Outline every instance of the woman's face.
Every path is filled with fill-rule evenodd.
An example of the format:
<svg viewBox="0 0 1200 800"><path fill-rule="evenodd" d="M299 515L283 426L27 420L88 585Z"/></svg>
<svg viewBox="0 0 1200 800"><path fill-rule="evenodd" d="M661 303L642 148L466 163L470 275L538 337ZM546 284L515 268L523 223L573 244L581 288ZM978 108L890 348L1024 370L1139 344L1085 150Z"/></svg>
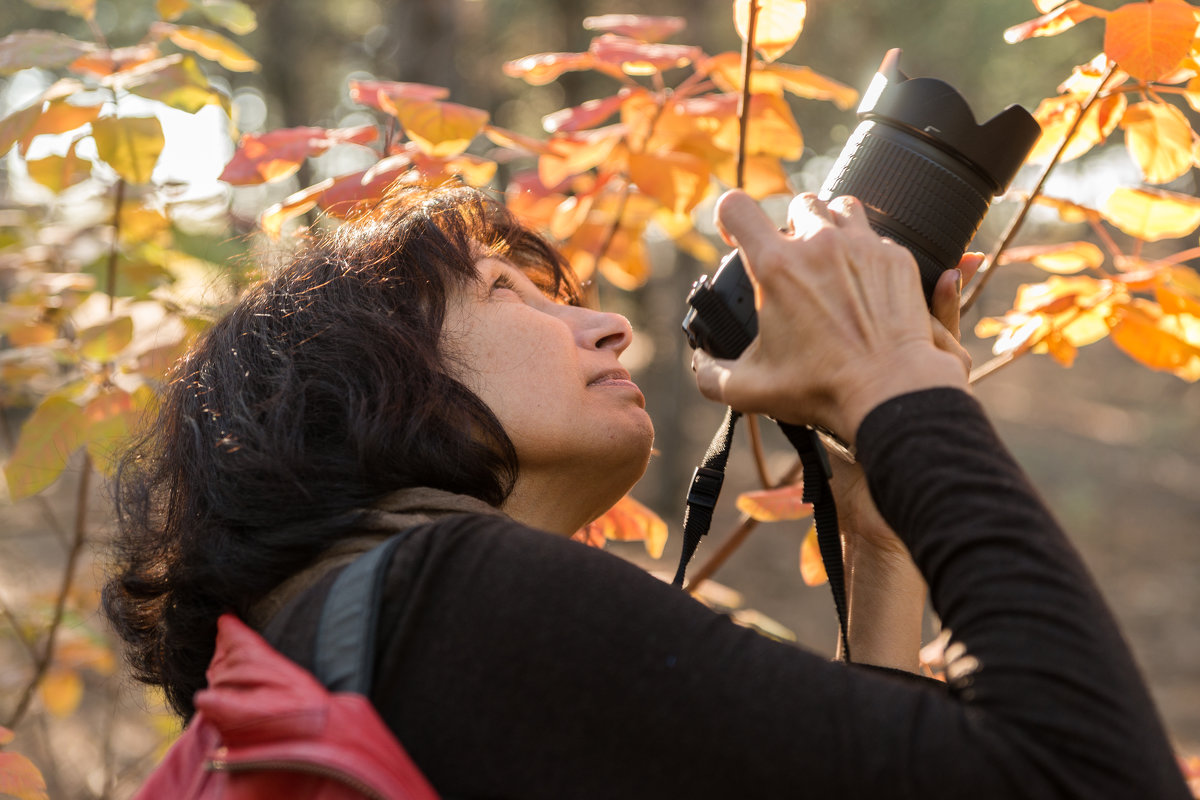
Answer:
<svg viewBox="0 0 1200 800"><path fill-rule="evenodd" d="M480 282L469 286L449 303L443 341L459 378L488 405L504 427L518 454L519 475L513 501L559 506L563 522L552 526L549 521L521 519L528 523L570 532L604 511L630 488L643 474L652 446L653 430L642 394L618 359L632 341L632 329L620 315L560 304L544 295L520 269L501 259L486 256L477 262ZM572 515L587 518L577 522L565 518Z"/></svg>

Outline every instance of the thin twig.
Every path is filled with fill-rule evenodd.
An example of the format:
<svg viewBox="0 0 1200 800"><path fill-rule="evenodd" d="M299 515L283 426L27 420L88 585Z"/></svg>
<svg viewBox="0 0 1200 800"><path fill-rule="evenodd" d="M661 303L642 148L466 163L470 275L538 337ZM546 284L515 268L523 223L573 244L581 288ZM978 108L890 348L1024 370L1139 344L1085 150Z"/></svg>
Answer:
<svg viewBox="0 0 1200 800"><path fill-rule="evenodd" d="M709 579L744 542L752 531L758 526L759 522L748 515L743 515L735 528L726 538L712 555L693 574L687 585L687 591L694 593L705 580ZM803 465L798 459L775 486L784 486L794 482L802 475Z"/></svg>
<svg viewBox="0 0 1200 800"><path fill-rule="evenodd" d="M24 646L32 661L36 664L39 656L35 646L35 642L26 635L21 625L19 620L2 596L0 596L0 612L11 627L20 643Z"/></svg>
<svg viewBox="0 0 1200 800"><path fill-rule="evenodd" d="M737 111L739 119L739 137L736 167L736 186L740 188L744 187L744 172L746 156L746 145L750 111L751 93L751 82L754 60L754 48L759 7L757 0L750 0L747 32L742 54L742 90Z"/></svg>
<svg viewBox="0 0 1200 800"><path fill-rule="evenodd" d="M76 564L87 540L86 529L87 504L92 466L90 455L85 452L78 485L74 536L65 567L43 650L35 666L34 673L22 694L15 710L3 726L11 729L15 728L27 711L37 689L53 661L57 634L65 616L66 604L72 588Z"/></svg>
<svg viewBox="0 0 1200 800"><path fill-rule="evenodd" d="M110 316L114 313L115 303L115 292L119 254L119 242L121 230L121 213L124 200L126 182L122 177L117 180L112 224L113 228L112 241L108 257L106 273L106 288L109 297L108 304L108 311Z"/></svg>
<svg viewBox="0 0 1200 800"><path fill-rule="evenodd" d="M767 465L762 441L758 415L750 414L747 418L747 428L752 447L755 465L758 473L761 486L765 489L770 488L772 484Z"/></svg>
<svg viewBox="0 0 1200 800"><path fill-rule="evenodd" d="M1053 157L1043 170L1034 189L1028 196L1017 214L1013 217L1001 238L976 274L971 290L961 301L960 312L966 312L973 306L982 290L988 282L1000 256L1015 237L1034 202L1041 193L1050 174L1060 161L1074 135L1090 108L1099 97L1106 83L1116 71L1117 67L1115 61L1109 68L1081 107Z"/></svg>

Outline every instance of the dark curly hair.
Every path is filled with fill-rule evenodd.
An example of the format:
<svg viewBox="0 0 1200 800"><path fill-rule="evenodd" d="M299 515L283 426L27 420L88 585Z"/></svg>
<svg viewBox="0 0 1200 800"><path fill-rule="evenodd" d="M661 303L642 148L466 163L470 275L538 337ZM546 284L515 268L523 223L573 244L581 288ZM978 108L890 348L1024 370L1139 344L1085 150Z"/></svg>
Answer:
<svg viewBox="0 0 1200 800"><path fill-rule="evenodd" d="M486 195L466 187L396 188L372 211L307 244L285 267L248 291L175 367L165 387L158 416L122 458L115 489L118 524L112 575L104 590L103 610L123 640L137 679L162 687L171 706L186 719L193 713L192 695L205 685L205 669L213 653L217 617L226 610L243 615L280 582L308 565L335 541L354 532L367 508L397 488L424 486L470 495L498 507L512 491L518 468L514 447L490 409L453 376L441 338L447 298L478 279L474 264L483 255L500 256L525 269L546 293L572 303L579 302L579 285L559 253Z"/></svg>

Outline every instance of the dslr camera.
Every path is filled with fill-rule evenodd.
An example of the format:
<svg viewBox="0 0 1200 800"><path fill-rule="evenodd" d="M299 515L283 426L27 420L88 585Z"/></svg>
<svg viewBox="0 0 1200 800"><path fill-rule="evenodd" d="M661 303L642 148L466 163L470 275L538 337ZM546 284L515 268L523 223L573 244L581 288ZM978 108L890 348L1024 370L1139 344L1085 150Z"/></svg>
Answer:
<svg viewBox="0 0 1200 800"><path fill-rule="evenodd" d="M1026 110L1014 104L980 126L963 97L949 84L930 78L909 79L899 68L900 49L887 52L858 109L859 122L817 195L825 201L841 195L852 195L862 203L873 230L907 247L918 263L928 304L940 273L956 266L980 226L993 197L1004 192L1040 135L1040 126ZM683 326L689 344L720 358L736 358L758 334L752 286L736 250L725 257L712 277L703 276L693 285Z"/></svg>

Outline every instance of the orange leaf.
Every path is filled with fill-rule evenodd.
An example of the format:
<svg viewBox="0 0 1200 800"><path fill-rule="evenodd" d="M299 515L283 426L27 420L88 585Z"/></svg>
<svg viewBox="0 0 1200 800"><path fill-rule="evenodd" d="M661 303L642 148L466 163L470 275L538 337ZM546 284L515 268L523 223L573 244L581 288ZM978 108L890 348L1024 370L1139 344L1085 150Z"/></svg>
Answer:
<svg viewBox="0 0 1200 800"><path fill-rule="evenodd" d="M651 558L659 558L664 548L668 532L666 523L655 513L629 495L625 495L611 508L585 528L587 541L593 539L597 530L605 539L615 541L642 541Z"/></svg>
<svg viewBox="0 0 1200 800"><path fill-rule="evenodd" d="M741 63L741 53L730 51L712 56L698 63L697 70L707 74L722 92L737 94L741 92L742 86ZM783 83L779 76L765 70L763 61L755 60L751 75L751 93L782 94L784 88Z"/></svg>
<svg viewBox="0 0 1200 800"><path fill-rule="evenodd" d="M784 89L800 97L821 100L831 100L839 109L847 110L853 107L858 100L858 92L853 88L818 73L808 67L774 63L764 67L762 72L778 78Z"/></svg>
<svg viewBox="0 0 1200 800"><path fill-rule="evenodd" d="M801 576L805 584L809 586L818 586L826 583L828 579L818 544L816 527L814 523L806 534L802 542L799 559Z"/></svg>
<svg viewBox="0 0 1200 800"><path fill-rule="evenodd" d="M1105 260L1104 254L1096 245L1083 241L1076 241L1058 244L1031 246L1012 248L1004 252L998 262L1003 263L1023 262L1027 261L1048 272L1065 275L1099 267Z"/></svg>
<svg viewBox="0 0 1200 800"><path fill-rule="evenodd" d="M710 185L710 171L707 163L701 158L685 153L672 152L649 155L640 153L629 155L629 176L641 191L653 197L676 214L686 214L691 212L707 193Z"/></svg>
<svg viewBox="0 0 1200 800"><path fill-rule="evenodd" d="M1106 202L1103 212L1104 218L1129 235L1148 241L1182 237L1192 233L1200 224L1200 199L1191 196L1159 189L1133 188L1122 188L1115 189Z"/></svg>
<svg viewBox="0 0 1200 800"><path fill-rule="evenodd" d="M1058 91L1063 94L1069 94L1077 97L1084 98L1090 95L1113 63L1106 53L1101 52L1086 64L1077 66L1072 70L1072 75L1059 85ZM1118 68L1106 83L1109 88L1119 86L1127 81L1129 76Z"/></svg>
<svg viewBox="0 0 1200 800"><path fill-rule="evenodd" d="M307 157L319 155L338 144L366 144L375 140L378 133L373 124L349 128L331 129L304 127L278 129L261 134L244 134L239 141L237 150L218 179L234 185L248 185L278 180L294 174Z"/></svg>
<svg viewBox="0 0 1200 800"><path fill-rule="evenodd" d="M1192 129L1185 115L1175 106L1162 102L1144 101L1129 107L1120 122L1126 131L1126 145L1148 182L1158 184L1170 182L1186 172L1192 167Z"/></svg>
<svg viewBox="0 0 1200 800"><path fill-rule="evenodd" d="M111 50L102 50L82 55L67 66L71 71L100 78L155 60L161 54L156 43L150 42Z"/></svg>
<svg viewBox="0 0 1200 800"><path fill-rule="evenodd" d="M767 522L802 519L812 514L812 505L802 502L803 486L802 482L778 488L744 492L737 498L736 505L737 509L760 522Z"/></svg>
<svg viewBox="0 0 1200 800"><path fill-rule="evenodd" d="M547 187L557 187L569 178L584 172L606 161L622 138L624 130L620 125L557 136L547 143L550 152L539 158L538 175Z"/></svg>
<svg viewBox="0 0 1200 800"><path fill-rule="evenodd" d="M426 155L445 158L455 156L464 152L489 119L489 114L484 110L447 102L390 97L380 93L379 100L386 110L398 119L407 134Z"/></svg>
<svg viewBox="0 0 1200 800"><path fill-rule="evenodd" d="M1048 13L1034 19L1009 28L1004 33L1004 40L1009 43L1017 43L1033 37L1045 37L1057 35L1073 27L1080 22L1093 17L1106 17L1110 12L1083 3L1078 0L1071 0Z"/></svg>
<svg viewBox="0 0 1200 800"><path fill-rule="evenodd" d="M746 146L746 152L750 155L769 155L788 160L798 159L803 151L803 139L798 125L786 100L781 97L770 95L754 95L751 99L749 112L750 116ZM736 153L739 133L736 119L732 119L714 138L718 146Z"/></svg>
<svg viewBox="0 0 1200 800"><path fill-rule="evenodd" d="M1038 195L1035 199L1035 203L1049 207L1057 210L1060 219L1065 222L1072 223L1085 222L1090 218L1099 217L1101 212L1065 199L1042 195Z"/></svg>
<svg viewBox="0 0 1200 800"><path fill-rule="evenodd" d="M1151 369L1169 371L1191 382L1200 379L1200 319L1186 315L1164 315L1156 304L1135 298L1131 303L1115 308L1111 337L1115 344L1133 358Z"/></svg>
<svg viewBox="0 0 1200 800"><path fill-rule="evenodd" d="M64 100L59 100L47 104L38 119L25 133L20 150L23 154L33 138L40 135L53 135L68 132L95 121L99 116L103 105L85 106L72 105Z"/></svg>
<svg viewBox="0 0 1200 800"><path fill-rule="evenodd" d="M391 113L380 101L381 95L394 101L399 99L434 100L441 100L450 96L450 89L418 83L370 80L349 80L348 85L350 99L356 103L368 106L387 113Z"/></svg>
<svg viewBox="0 0 1200 800"><path fill-rule="evenodd" d="M316 207L319 198L324 191L334 184L334 179L327 179L290 195L279 203L274 204L263 211L260 220L260 226L270 238L277 239L281 234L283 224L288 220L301 215Z"/></svg>
<svg viewBox="0 0 1200 800"><path fill-rule="evenodd" d="M742 188L753 197L760 200L768 196L779 194L795 194L786 173L778 157L762 155L749 155L745 161ZM720 181L731 187L736 186L736 158L730 157L716 168L715 173Z"/></svg>
<svg viewBox="0 0 1200 800"><path fill-rule="evenodd" d="M152 34L164 36L177 46L195 53L204 58L215 62L229 70L237 72L256 71L259 67L258 62L236 44L224 36L208 29L162 22L156 22L151 27Z"/></svg>
<svg viewBox="0 0 1200 800"><path fill-rule="evenodd" d="M1187 313L1200 318L1200 277L1195 270L1185 266L1171 266L1166 273L1166 283L1156 288L1161 294L1157 299L1165 312L1170 314Z"/></svg>
<svg viewBox="0 0 1200 800"><path fill-rule="evenodd" d="M47 710L55 717L62 718L69 716L76 710L81 702L84 688L81 676L75 670L57 667L49 669L38 687L39 695Z"/></svg>
<svg viewBox="0 0 1200 800"><path fill-rule="evenodd" d="M1044 14L1049 12L1064 2L1064 0L1033 0L1034 5L1039 12Z"/></svg>
<svg viewBox="0 0 1200 800"><path fill-rule="evenodd" d="M611 97L590 100L578 106L564 109L545 116L542 121L543 127L548 133L571 132L592 128L602 123L619 111L628 93L622 92Z"/></svg>
<svg viewBox="0 0 1200 800"><path fill-rule="evenodd" d="M735 27L742 41L747 41L751 2L757 2L759 9L757 15L754 46L765 61L773 62L793 47L803 29L807 10L806 0L735 0L734 7Z"/></svg>
<svg viewBox="0 0 1200 800"><path fill-rule="evenodd" d="M671 69L685 66L697 60L703 55L699 48L691 46L650 43L612 34L605 34L593 39L588 51L596 62L618 67L627 75L651 75Z"/></svg>
<svg viewBox="0 0 1200 800"><path fill-rule="evenodd" d="M683 30L686 26L686 19L675 16L647 16L628 14L609 14L605 15L585 17L583 27L588 30L594 30L611 33L648 42L659 42Z"/></svg>
<svg viewBox="0 0 1200 800"><path fill-rule="evenodd" d="M1073 94L1043 100L1033 114L1043 129L1028 158L1032 163L1043 163L1049 161L1061 145L1063 139L1079 114L1080 100ZM1077 127L1070 143L1063 153L1062 160L1067 161L1080 157L1105 140L1121 121L1127 105L1125 94L1118 94L1101 100L1092 105L1084 118Z"/></svg>
<svg viewBox="0 0 1200 800"><path fill-rule="evenodd" d="M596 62L590 53L541 53L506 62L503 66L504 73L509 76L522 79L534 86L548 84L566 72L592 69Z"/></svg>
<svg viewBox="0 0 1200 800"><path fill-rule="evenodd" d="M1186 3L1161 0L1158 2L1144 2L1127 4L1109 13L1105 31L1104 48L1109 57L1121 64L1122 68L1134 78L1146 81L1155 81L1172 72L1191 49L1197 28L1195 9Z"/></svg>
<svg viewBox="0 0 1200 800"><path fill-rule="evenodd" d="M1052 276L1045 282L1033 284L1023 284L1018 288L1013 305L1015 311L1031 313L1057 314L1074 307L1089 305L1097 299L1111 295L1113 287L1110 281L1083 276L1069 277Z"/></svg>
<svg viewBox="0 0 1200 800"><path fill-rule="evenodd" d="M538 155L550 152L548 146L540 140L509 130L497 127L489 124L484 127L483 132L485 136L497 146Z"/></svg>
<svg viewBox="0 0 1200 800"><path fill-rule="evenodd" d="M1059 364L1066 368L1070 368L1073 364L1078 352L1078 348L1060 331L1052 331L1041 344L1049 355Z"/></svg>
<svg viewBox="0 0 1200 800"><path fill-rule="evenodd" d="M35 125L42 112L43 101L39 99L30 105L13 112L0 120L0 153L5 153L16 143L21 142L21 152L26 148L25 141L27 132Z"/></svg>
<svg viewBox="0 0 1200 800"><path fill-rule="evenodd" d="M632 291L644 285L650 274L650 264L644 243L639 236L633 236L622 229L597 265L600 271L608 281L618 288L627 291Z"/></svg>
<svg viewBox="0 0 1200 800"><path fill-rule="evenodd" d="M0 752L0 796L17 798L17 800L48 800L45 781L39 770L24 756L18 753ZM11 741L11 733L4 729L0 729L6 733Z"/></svg>
<svg viewBox="0 0 1200 800"><path fill-rule="evenodd" d="M505 191L505 203L509 211L516 215L524 224L535 229L545 229L549 228L560 207L567 198L564 194L552 191L543 184L535 172L523 172L512 177Z"/></svg>

